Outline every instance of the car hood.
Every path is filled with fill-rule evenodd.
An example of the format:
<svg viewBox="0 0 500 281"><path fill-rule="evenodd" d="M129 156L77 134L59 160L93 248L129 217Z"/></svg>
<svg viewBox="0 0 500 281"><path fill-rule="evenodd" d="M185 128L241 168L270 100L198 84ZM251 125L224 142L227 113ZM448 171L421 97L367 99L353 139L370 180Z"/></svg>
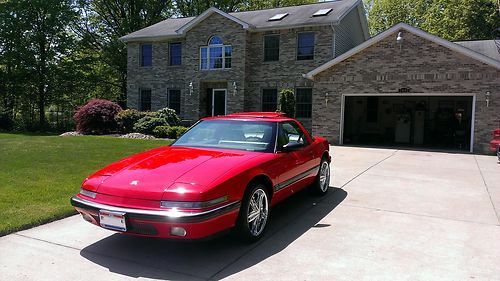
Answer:
<svg viewBox="0 0 500 281"><path fill-rule="evenodd" d="M156 150L135 155L114 163L98 172L88 179L89 183L94 179L98 179L98 186L93 188L99 193L129 198L152 200L161 200L164 192L176 182L188 183L192 186L199 186L200 190L210 186L210 183L230 170L254 157L258 156L258 153L241 151L222 151L210 149L204 149L180 147L165 147Z"/></svg>

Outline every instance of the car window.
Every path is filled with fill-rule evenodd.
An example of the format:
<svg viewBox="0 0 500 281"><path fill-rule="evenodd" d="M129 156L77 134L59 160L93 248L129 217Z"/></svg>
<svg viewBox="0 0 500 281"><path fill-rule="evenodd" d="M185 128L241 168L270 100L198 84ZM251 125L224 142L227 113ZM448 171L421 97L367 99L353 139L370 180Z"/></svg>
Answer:
<svg viewBox="0 0 500 281"><path fill-rule="evenodd" d="M242 150L266 152L274 152L276 128L275 123L267 122L224 120L206 120L200 122L179 138L173 145L174 146L208 147L217 148L237 149Z"/></svg>
<svg viewBox="0 0 500 281"><path fill-rule="evenodd" d="M286 144L292 141L297 142L303 144L307 144L306 138L304 133L298 125L294 122L284 122L280 124L280 129L278 137L278 147L282 147Z"/></svg>

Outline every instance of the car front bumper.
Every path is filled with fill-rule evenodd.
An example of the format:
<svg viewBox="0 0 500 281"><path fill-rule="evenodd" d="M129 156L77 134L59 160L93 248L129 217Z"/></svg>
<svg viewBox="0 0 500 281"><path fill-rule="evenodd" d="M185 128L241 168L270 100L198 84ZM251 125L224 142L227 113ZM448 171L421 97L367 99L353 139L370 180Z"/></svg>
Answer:
<svg viewBox="0 0 500 281"><path fill-rule="evenodd" d="M100 227L99 211L107 211L124 213L127 230L123 233L136 235L166 238L197 239L207 237L234 226L239 212L240 202L238 201L226 204L213 209L200 212L185 212L166 210L152 210L121 207L99 203L84 199L78 196L71 197L71 203L75 208L83 217L87 221ZM172 228L181 228L185 230L186 234L182 236L172 234Z"/></svg>

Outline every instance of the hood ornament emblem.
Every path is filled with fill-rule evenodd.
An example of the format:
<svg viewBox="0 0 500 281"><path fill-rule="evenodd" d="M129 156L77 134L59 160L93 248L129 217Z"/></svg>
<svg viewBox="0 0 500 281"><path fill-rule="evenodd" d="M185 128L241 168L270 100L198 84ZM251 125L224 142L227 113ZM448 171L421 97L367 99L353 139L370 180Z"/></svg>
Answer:
<svg viewBox="0 0 500 281"><path fill-rule="evenodd" d="M134 180L130 182L130 185L135 186L137 186L139 182L138 180Z"/></svg>

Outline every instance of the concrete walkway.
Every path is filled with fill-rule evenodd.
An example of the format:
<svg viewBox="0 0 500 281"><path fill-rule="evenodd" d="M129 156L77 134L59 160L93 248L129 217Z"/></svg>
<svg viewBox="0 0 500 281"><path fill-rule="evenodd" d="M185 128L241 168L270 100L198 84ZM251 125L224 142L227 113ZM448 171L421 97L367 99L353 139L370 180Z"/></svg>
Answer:
<svg viewBox="0 0 500 281"><path fill-rule="evenodd" d="M431 152L341 147L333 147L332 189L326 197L316 198L301 192L273 209L269 228L263 240L251 245L243 245L227 235L207 241L179 242L123 236L91 225L76 216L0 238L0 280L126 280L130 279L237 280L500 280L500 167L495 157Z"/></svg>

